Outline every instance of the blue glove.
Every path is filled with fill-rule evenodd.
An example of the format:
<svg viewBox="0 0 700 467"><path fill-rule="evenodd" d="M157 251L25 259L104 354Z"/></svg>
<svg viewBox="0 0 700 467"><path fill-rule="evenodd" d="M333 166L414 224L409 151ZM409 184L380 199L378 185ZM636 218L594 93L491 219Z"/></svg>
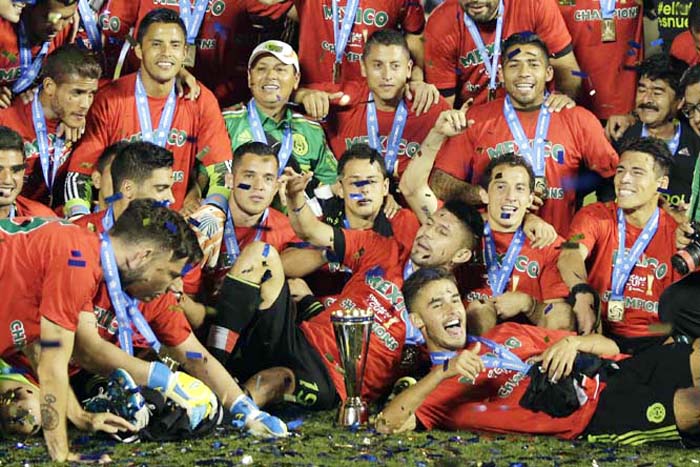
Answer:
<svg viewBox="0 0 700 467"><path fill-rule="evenodd" d="M285 423L278 418L260 410L251 398L242 393L235 401L230 410L233 417L232 425L238 429L243 429L245 426L252 435L259 436L286 437L288 433Z"/></svg>

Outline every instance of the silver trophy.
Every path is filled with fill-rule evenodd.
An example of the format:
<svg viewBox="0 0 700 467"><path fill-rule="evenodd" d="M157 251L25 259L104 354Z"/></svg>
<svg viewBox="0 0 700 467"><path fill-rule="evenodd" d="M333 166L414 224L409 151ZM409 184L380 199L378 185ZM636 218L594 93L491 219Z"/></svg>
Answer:
<svg viewBox="0 0 700 467"><path fill-rule="evenodd" d="M337 424L345 427L367 424L369 416L367 405L361 398L363 381L369 346L373 316L372 312L355 308L351 310L339 310L333 313L331 318L338 348L340 364L343 371L347 399L340 406L337 418Z"/></svg>

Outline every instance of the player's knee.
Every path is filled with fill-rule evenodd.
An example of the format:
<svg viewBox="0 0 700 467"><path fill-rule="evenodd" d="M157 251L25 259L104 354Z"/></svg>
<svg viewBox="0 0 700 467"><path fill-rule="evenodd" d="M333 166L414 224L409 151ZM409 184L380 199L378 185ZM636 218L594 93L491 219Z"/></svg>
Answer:
<svg viewBox="0 0 700 467"><path fill-rule="evenodd" d="M258 283L262 282L265 276L271 274L276 276L283 274L282 263L278 252L273 246L267 243L259 241L255 241L247 246L241 253L231 270L232 275L239 277Z"/></svg>
<svg viewBox="0 0 700 467"><path fill-rule="evenodd" d="M687 388L679 389L675 392L673 402L676 424L680 432L697 432L700 427L700 387Z"/></svg>

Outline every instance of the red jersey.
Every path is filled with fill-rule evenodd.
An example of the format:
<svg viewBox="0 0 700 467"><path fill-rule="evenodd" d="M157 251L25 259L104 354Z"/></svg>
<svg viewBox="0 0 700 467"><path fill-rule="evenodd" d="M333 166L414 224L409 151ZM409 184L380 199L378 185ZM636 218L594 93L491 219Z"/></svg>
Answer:
<svg viewBox="0 0 700 467"><path fill-rule="evenodd" d="M96 234L64 221L53 221L42 218L17 218L0 221L0 281L2 285L3 299L0 303L0 357L11 354L40 337L40 321L42 317L71 332L76 330L80 311L92 310L92 301L103 278L101 265L99 240Z"/></svg>
<svg viewBox="0 0 700 467"><path fill-rule="evenodd" d="M589 76L582 81L581 103L600 119L606 119L613 115L627 114L635 107L636 75L634 66L643 59L643 22L642 5L624 0L617 0L614 19L616 35L616 41L606 42L601 41L601 32L602 18L599 0L577 0L573 6L558 5L573 39L574 54L581 69ZM640 44L636 48L629 44Z"/></svg>
<svg viewBox="0 0 700 467"><path fill-rule="evenodd" d="M354 273L336 301L318 316L301 324L301 328L309 342L321 355L339 395L345 400L346 393L342 375L338 369L339 355L330 318L334 311L353 308L368 309L374 311L374 316L362 392L363 397L371 401L386 393L398 376L398 368L405 339L406 327L401 317L405 304L401 292L403 264L400 260L400 250L397 242L370 230L344 230L336 230L335 251Z"/></svg>
<svg viewBox="0 0 700 467"><path fill-rule="evenodd" d="M532 248L530 241L527 237L515 262L510 278L505 291L522 292L532 297L539 302L564 298L569 295L569 290L560 275L557 265L560 246L564 239L560 237L552 244L545 248L540 249ZM470 262L467 266L466 283L459 288L469 291L465 297L466 302L478 300L484 300L492 297L492 291L488 282L487 270L483 260L478 262ZM505 256L515 233L492 232L497 254L500 261ZM482 241L482 253L484 248L485 237Z"/></svg>
<svg viewBox="0 0 700 467"><path fill-rule="evenodd" d="M580 166L585 166L606 178L614 175L619 157L605 136L602 126L592 113L579 107L551 114L550 126L545 143L545 173L548 189L548 196L538 215L551 224L561 233L566 233L574 213L576 196L574 186ZM507 152L519 152L502 110L504 99L500 98L491 102L470 108L466 117L476 122L463 133L446 141L438 153L435 167L461 180L478 183L491 159ZM522 127L532 147L539 111L528 112L516 111Z"/></svg>
<svg viewBox="0 0 700 467"><path fill-rule="evenodd" d="M420 2L409 0L360 0L351 34L347 44L340 72L340 82L362 79L360 63L366 39L379 29L398 29L411 34L420 34L424 28L425 20L424 10ZM302 72L301 79L303 83L326 82L333 82L333 65L335 61L332 7L332 0L293 0L298 12L300 24L299 33L299 59ZM340 22L344 17L346 0L338 0Z"/></svg>
<svg viewBox="0 0 700 467"><path fill-rule="evenodd" d="M228 258L228 251L224 237L226 214L216 206L206 204L190 215L189 220L190 226L196 234L204 256L201 266L196 267L184 277L185 287L185 292L191 294L204 293L204 300L208 303L215 301L214 297L218 296L218 290L224 278L233 265ZM255 226L249 227L235 226L236 237L240 251L253 241L258 240L268 243L274 247L278 252L282 252L289 244L300 241L296 235L288 219L285 215L273 208L268 208L268 215L259 228Z"/></svg>
<svg viewBox="0 0 700 467"><path fill-rule="evenodd" d="M257 42L259 31L253 31L250 15L261 16L276 20L285 15L292 5L291 0L267 7L256 0L210 0L195 42L197 49L195 65L192 69L193 74L208 88L212 90L219 101L229 105L244 99L249 94L246 76L248 58ZM166 8L180 13L179 0L111 0L100 16L101 25L108 42L113 40L115 45L108 45L108 56L118 56L121 44L133 26L135 38L142 20L151 11L160 8ZM136 71L139 67L139 61L132 50L128 55L126 72ZM110 63L110 77L116 63Z"/></svg>
<svg viewBox="0 0 700 467"><path fill-rule="evenodd" d="M14 204L15 208L15 217L55 217L56 213L47 206L41 203L34 201L23 196L19 195L15 200Z"/></svg>
<svg viewBox="0 0 700 467"><path fill-rule="evenodd" d="M357 143L369 143L367 125L367 103L370 91L365 80L336 85L329 83L323 83L312 87L332 93L340 91L351 97L351 101L348 106L336 106L332 108L332 113L324 125L333 153L339 160L345 150ZM438 118L442 111L450 109L449 104L441 97L439 102L431 106L429 111L418 116L411 109L413 102L406 100L408 114L399 146L396 170L392 175L398 179L403 173L411 159L419 150L421 144ZM388 112L376 109L380 137L381 151L385 155L396 112Z"/></svg>
<svg viewBox="0 0 700 467"><path fill-rule="evenodd" d="M671 266L671 257L675 252L675 231L678 225L664 210L660 210L658 229L644 252L631 272L625 286L624 295L625 308L623 320L618 322L607 321L607 303L610 296L612 272L618 248L617 205L612 202L591 204L581 209L574 217L569 233L569 237L580 236L580 242L588 248L589 256L587 261L589 274L588 281L601 295L601 314L608 328L613 334L628 337L637 337L653 335L648 329L649 325L659 323L658 310L658 301L663 290L681 277ZM625 235L625 248L629 252L642 230L626 222Z"/></svg>
<svg viewBox="0 0 700 467"><path fill-rule="evenodd" d="M0 18L0 86L11 86L20 76L20 59L18 33L17 34L18 26L4 19ZM51 40L47 55L57 48L64 44L69 42L72 28L67 22L67 26ZM43 43L32 46L32 57L35 58L42 47Z"/></svg>
<svg viewBox="0 0 700 467"><path fill-rule="evenodd" d="M671 46L670 53L673 56L683 61L689 65L687 66L694 66L700 62L700 52L690 31L685 31L675 37Z"/></svg>
<svg viewBox="0 0 700 467"><path fill-rule="evenodd" d="M25 197L36 200L48 205L52 200L51 195L63 199L63 183L67 170L66 162L72 153L72 144L68 141L64 146L58 161L60 165L54 183L52 193L49 192L42 170L37 139L32 116L32 103L23 103L21 99L15 99L10 107L0 110L0 125L10 127L18 133L24 141L25 167L24 183L22 193ZM46 122L48 138L49 156L53 160L56 138L56 129L61 121L46 118Z"/></svg>
<svg viewBox="0 0 700 467"><path fill-rule="evenodd" d="M428 21L425 32L425 67L426 80L442 91L456 91L457 102L463 102L473 97L476 104L486 102L488 95L488 86L489 78L477 47L464 23L464 12L456 0L447 0L433 11ZM531 31L537 34L546 44L551 54L557 56L565 54L569 50L572 40L555 0L505 0L502 40L517 32ZM477 24L484 44L489 54L493 53L496 26L496 20L486 24Z"/></svg>
<svg viewBox="0 0 700 467"><path fill-rule="evenodd" d="M175 200L172 207L176 210L181 209L187 190L187 186L196 161L205 166L230 161L232 157L230 143L218 105L212 93L202 86L201 96L195 101L178 98L170 133L166 146L174 155L173 175L174 183L172 190ZM107 146L122 140L132 141L141 139L141 129L136 106L135 89L136 73L122 78L101 89L97 94L88 116L86 130L69 163L68 171L90 176L99 157ZM167 98L156 98L148 97L150 116L155 130L161 117Z"/></svg>
<svg viewBox="0 0 700 467"><path fill-rule="evenodd" d="M72 221L75 224L88 229L88 230L99 233L104 233L103 220L107 212L107 208L99 211L88 214L77 218Z"/></svg>
<svg viewBox="0 0 700 467"><path fill-rule="evenodd" d="M605 383L599 383L592 379L585 380L584 387L588 400L577 410L567 417L555 418L543 412L533 412L520 406L519 402L526 391L530 381L527 375L507 369L488 369L478 375L475 381L461 382L462 378L457 376L443 381L428 396L416 412L416 416L427 429L490 431L500 433L519 433L551 435L566 439L576 438L585 430L596 410ZM523 361L540 354L556 342L575 333L512 323L505 323L492 328L483 336L505 346ZM491 350L482 344L480 354L487 354Z"/></svg>

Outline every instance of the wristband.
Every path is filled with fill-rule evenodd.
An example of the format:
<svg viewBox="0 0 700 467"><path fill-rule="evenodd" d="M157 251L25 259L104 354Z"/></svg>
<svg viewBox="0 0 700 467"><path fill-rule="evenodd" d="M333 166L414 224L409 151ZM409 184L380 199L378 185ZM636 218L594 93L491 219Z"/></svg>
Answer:
<svg viewBox="0 0 700 467"><path fill-rule="evenodd" d="M594 329L597 328L600 323L601 318L600 301L600 297L597 291L591 286L587 283L582 282L578 284L571 288L570 293L566 300L566 301L572 308L575 304L576 300L576 295L580 293L587 293L592 295L594 299L594 310L596 313L596 321L594 325Z"/></svg>

